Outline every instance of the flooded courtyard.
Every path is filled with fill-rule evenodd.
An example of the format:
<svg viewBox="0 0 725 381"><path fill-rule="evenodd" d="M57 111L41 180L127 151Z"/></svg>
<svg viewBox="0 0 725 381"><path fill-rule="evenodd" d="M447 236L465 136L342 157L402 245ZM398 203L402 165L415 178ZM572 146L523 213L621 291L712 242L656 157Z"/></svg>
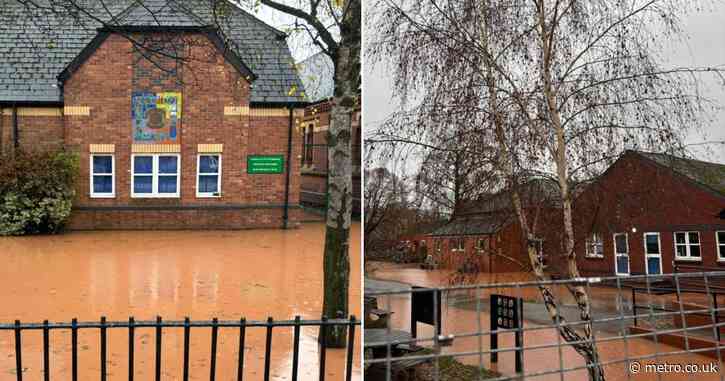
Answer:
<svg viewBox="0 0 725 381"><path fill-rule="evenodd" d="M463 336L454 339L452 345L441 349L443 353L469 353L456 359L462 363L476 366L480 364L507 376L515 377L514 352L510 351L500 354L498 363L492 364L488 353L480 356L478 352L490 350L489 334L476 335L477 332L487 331L490 326L488 299L491 293L495 293L519 297L524 300L524 348L524 374L541 374L527 377L526 380L586 380L588 374L582 369L562 372L558 370L584 367L584 360L569 346L561 345L563 340L555 329L549 327L551 322L541 301L538 289L531 287L501 287L488 289L444 292L441 311L443 335ZM706 369L712 362L722 370L722 365L717 359L697 354L683 353L683 349L641 338L631 337L622 340L621 332L631 324L630 320L624 321L619 320L606 324L595 325L595 335L600 357L608 380L722 380L722 372L687 373L683 372L656 373L644 371L646 364L696 364ZM411 285L429 287L449 286L450 273L444 270L425 271L409 265L398 265L386 263L368 263L365 282L365 292L407 289ZM618 309L631 302L627 291L619 294L616 289L593 286L590 290L594 319L614 318L621 313ZM410 294L403 293L389 296L377 296L378 307L392 312L390 322L391 328L407 331L411 330L410 316L411 304ZM527 274L519 273L502 274L480 274L474 284L506 283L532 280ZM578 320L574 301L566 290L553 288L553 292L561 297L563 313L570 322ZM499 349L514 348L513 333L499 335ZM433 334L433 326L417 324L418 338L430 338ZM656 357L638 360L641 372L632 374L628 359L656 355Z"/></svg>
<svg viewBox="0 0 725 381"><path fill-rule="evenodd" d="M0 298L4 307L0 310L0 323L10 323L17 319L23 322L68 322L73 318L83 321L98 321L102 315L110 321L127 320L131 315L137 320L152 320L159 316L166 320L183 320L187 315L193 320L238 320L243 317L249 320L265 320L270 316L278 320L292 319L298 315L303 319L319 319L322 307L324 223L308 223L295 230L73 232L56 236L0 238ZM292 328L275 328L272 343L272 380L291 380ZM239 329L220 329L217 362L217 380L236 379ZM264 370L265 328L248 328L245 346L245 379L260 380ZM108 379L127 379L127 329L110 329L108 335ZM79 331L79 359L80 379L96 379L100 370L97 329ZM182 348L183 338L181 329L164 329L162 373L166 379L181 379ZM210 329L198 328L191 331L191 379L209 379ZM71 364L69 330L51 331L51 378L69 379ZM23 336L23 365L25 379L42 379L42 335L40 331L24 331ZM318 328L302 328L300 347L300 379L316 379L319 370L317 336ZM149 379L154 373L154 330L141 328L136 331L136 373L139 379ZM360 225L355 223L351 230L350 313L360 317L360 249ZM0 331L0 380L15 379L14 337L12 331ZM327 349L326 375L328 379L342 379L345 370L344 349ZM356 368L352 378L360 380L360 371ZM354 364L360 364L357 350Z"/></svg>

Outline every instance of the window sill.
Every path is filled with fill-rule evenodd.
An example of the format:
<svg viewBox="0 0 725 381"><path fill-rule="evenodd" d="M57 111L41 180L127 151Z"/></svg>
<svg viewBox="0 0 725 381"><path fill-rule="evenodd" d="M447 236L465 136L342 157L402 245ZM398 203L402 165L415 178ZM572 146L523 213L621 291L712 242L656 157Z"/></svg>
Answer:
<svg viewBox="0 0 725 381"><path fill-rule="evenodd" d="M602 255L585 255L585 258L588 259L603 259L606 258Z"/></svg>
<svg viewBox="0 0 725 381"><path fill-rule="evenodd" d="M114 194L91 194L89 197L93 199L107 199L116 198L116 195Z"/></svg>
<svg viewBox="0 0 725 381"><path fill-rule="evenodd" d="M132 193L131 198L136 199L179 199L181 195L175 194L177 195L143 195L133 194Z"/></svg>
<svg viewBox="0 0 725 381"><path fill-rule="evenodd" d="M218 199L222 197L222 195L220 194L198 194L197 193L196 198L203 198L210 199L208 198L214 199Z"/></svg>
<svg viewBox="0 0 725 381"><path fill-rule="evenodd" d="M702 258L700 257L694 257L690 258L686 257L675 257L675 261L690 262L702 262Z"/></svg>

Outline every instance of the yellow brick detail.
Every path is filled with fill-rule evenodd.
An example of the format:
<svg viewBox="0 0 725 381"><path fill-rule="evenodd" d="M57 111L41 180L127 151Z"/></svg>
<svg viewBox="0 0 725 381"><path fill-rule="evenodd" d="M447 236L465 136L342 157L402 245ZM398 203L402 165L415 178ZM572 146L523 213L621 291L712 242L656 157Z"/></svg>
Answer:
<svg viewBox="0 0 725 381"><path fill-rule="evenodd" d="M17 110L18 116L27 117L58 117L62 116L61 110L60 108L44 107L18 107ZM3 108L2 111L2 115L8 116L12 116L13 108Z"/></svg>
<svg viewBox="0 0 725 381"><path fill-rule="evenodd" d="M244 116L249 115L249 107L243 106L225 106L224 109L224 115L227 116Z"/></svg>
<svg viewBox="0 0 725 381"><path fill-rule="evenodd" d="M197 149L198 153L222 153L223 151L223 144L198 144Z"/></svg>
<svg viewBox="0 0 725 381"><path fill-rule="evenodd" d="M68 116L90 116L90 107L86 106L65 106L64 109L64 114Z"/></svg>
<svg viewBox="0 0 725 381"><path fill-rule="evenodd" d="M132 153L180 153L180 144L132 144Z"/></svg>
<svg viewBox="0 0 725 381"><path fill-rule="evenodd" d="M289 117L289 110L284 108L254 108L249 110L252 117Z"/></svg>
<svg viewBox="0 0 725 381"><path fill-rule="evenodd" d="M90 153L114 153L115 151L115 145L113 144L90 144L90 148L89 149Z"/></svg>

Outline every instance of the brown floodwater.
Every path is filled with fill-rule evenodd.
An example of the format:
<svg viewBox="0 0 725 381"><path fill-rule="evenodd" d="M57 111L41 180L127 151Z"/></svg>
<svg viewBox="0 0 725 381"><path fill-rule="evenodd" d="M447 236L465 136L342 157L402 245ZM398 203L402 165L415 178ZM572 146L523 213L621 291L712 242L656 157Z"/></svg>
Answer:
<svg viewBox="0 0 725 381"><path fill-rule="evenodd" d="M640 338L627 338L597 343L599 353L608 380L723 380L723 373L690 373L669 371L657 373L646 371L645 364L670 364L675 365L696 364L700 366L708 366L712 363L722 367L718 360L695 354L669 354L683 349ZM564 372L558 372L562 369L581 367L586 364L570 346L560 345L561 340L555 329L543 328L524 332L524 347L546 347L535 349L526 349L524 353L524 374L554 372L549 374L525 378L527 380L548 381L560 380L575 381L588 379L584 369ZM442 270L428 271L406 266L376 263L370 263L367 275L375 279L388 280L429 287L447 286L450 279L450 273ZM442 311L443 334L459 335L487 331L490 325L488 312L477 314L475 308L459 308L444 299ZM391 327L410 331L410 295L378 296L378 304L380 308L391 310ZM492 365L489 354L458 357L459 361L473 366L482 363L484 367L496 370L505 375L515 376L514 352L506 352L499 355L499 362ZM489 335L477 337L455 338L451 347L443 347L443 353L477 352L490 350ZM497 288L478 292L478 299L487 298L492 291L503 294L520 297L527 301L541 300L535 288ZM616 292L611 289L593 288L591 292L594 306L601 310L614 307ZM531 280L527 274L506 274L480 275L475 283L486 284ZM656 358L639 360L640 370L636 375L628 371L629 363L626 359L647 356L659 353ZM501 334L499 338L499 349L515 347L513 334ZM434 331L430 325L418 324L418 338L432 337ZM596 337L602 340L617 336L617 332L597 331ZM545 327L537 322L524 320L524 328ZM567 293L555 288L554 292L564 297ZM562 299L565 304L574 302L569 297ZM474 291L466 291L467 296L476 296Z"/></svg>
<svg viewBox="0 0 725 381"><path fill-rule="evenodd" d="M319 319L322 310L324 223L311 223L294 230L202 231L148 231L74 232L53 236L0 238L0 322L9 323L19 318L22 322L68 322L73 318L83 321L97 321L104 315L109 321L126 320L132 315L137 320L152 320L158 315L167 320L182 320L187 315L193 320L237 320L244 316L249 320L265 320L269 315L280 321L299 315L304 319ZM271 380L291 380L292 329L275 328L273 332ZM238 347L238 328L220 329L217 362L217 380L236 379ZM108 380L127 379L128 330L111 328L108 335ZM100 370L98 329L80 330L79 339L80 380L98 379ZM264 370L265 328L248 328L245 346L245 380L260 380ZM163 339L162 372L165 380L181 379L183 336L180 329L165 329ZM51 331L50 378L69 379L71 367L69 330ZM210 328L196 328L191 331L191 379L209 379ZM136 375L139 380L153 379L155 336L153 329L138 328L136 332ZM24 378L30 380L42 379L42 333L38 331L23 331L23 358ZM301 335L300 380L317 379L319 370L317 328L304 328ZM360 316L360 225L354 223L351 230L350 259L351 263L349 303L350 313ZM14 338L12 331L0 331L0 380L15 380ZM343 349L327 349L326 378L343 380L345 353ZM358 346L361 338L357 329L355 364L360 362ZM353 379L360 379L360 368L355 365Z"/></svg>

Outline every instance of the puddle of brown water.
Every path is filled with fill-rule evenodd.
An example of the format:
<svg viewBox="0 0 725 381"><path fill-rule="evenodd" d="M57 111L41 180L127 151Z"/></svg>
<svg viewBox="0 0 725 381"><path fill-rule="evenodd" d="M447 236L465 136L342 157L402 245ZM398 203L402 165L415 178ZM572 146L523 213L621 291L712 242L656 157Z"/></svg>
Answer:
<svg viewBox="0 0 725 381"><path fill-rule="evenodd" d="M679 352L683 349L638 338L629 338L625 340L614 340L597 344L602 363L613 363L605 366L606 380L721 380L721 373L647 373L643 371L637 374L630 375L628 371L629 363L622 360L660 353ZM585 366L584 360L570 347L563 344L560 352L557 345L561 342L558 333L552 328L524 332L524 347L547 346L557 346L524 351L524 372L528 374ZM439 270L427 271L404 265L373 263L368 269L368 275L377 279L396 281L421 286L448 286L449 272ZM488 312L478 314L474 311L448 306L444 303L442 310L443 334L463 335L489 330L490 324ZM410 331L410 297L406 296L378 297L378 307L393 311L391 318L391 327ZM504 375L515 376L514 352L506 352L499 355L498 364L491 364L489 355L475 355L457 358L464 363L477 366L480 360L485 368L497 370ZM643 370L646 364L660 363L708 365L712 362L719 365L717 360L695 354L679 354L675 355L660 355L657 359L638 360ZM490 337L486 336L454 339L453 346L443 348L444 353L454 353L486 351L490 349ZM534 377L527 377L526 380L548 381L563 380L571 381L586 380L588 376L583 369L564 373L555 373ZM485 284L531 280L527 274L481 274L475 282ZM601 307L614 305L615 290L598 288L593 290L593 302ZM541 300L536 289L510 289L494 289L500 293L521 297L527 300ZM513 334L499 335L499 349L515 347ZM417 324L418 338L433 337L433 328L424 324ZM479 297L485 298L493 291L479 291ZM598 338L603 339L612 335L597 331ZM524 327L529 328L538 326L525 320ZM565 296L565 292L559 290L558 294ZM572 303L570 299L565 299L565 303Z"/></svg>
<svg viewBox="0 0 725 381"><path fill-rule="evenodd" d="M97 321L102 314L109 320L127 320L130 315L139 320L152 320L157 314L168 320L181 320L186 316L199 320L236 320L243 316L250 320L266 320L268 315L284 321L298 315L305 319L319 319L322 303L322 253L324 241L324 224L306 224L295 230L100 232L77 232L56 236L0 238L0 297L3 307L0 311L0 322L7 323L19 319L24 322L69 321L75 317L82 321ZM280 328L273 331L272 380L291 379L292 329ZM220 329L217 362L217 380L227 380L236 378L238 329ZM81 330L79 336L80 379L97 379L100 372L98 330ZM128 330L111 329L108 338L109 380L127 379ZM264 367L265 328L249 328L247 332L245 351L245 379L261 379ZM210 329L199 328L191 330L191 379L209 379ZM163 373L167 379L180 379L183 350L181 330L167 329L163 337ZM153 329L136 329L136 364L138 379L150 379L154 373L155 335ZM70 331L51 332L51 378L69 379L70 374ZM25 379L42 379L42 334L37 330L23 333L23 362ZM319 367L315 328L304 328L301 336L300 379L316 379ZM360 225L354 224L351 231L350 313L359 316L360 288ZM0 332L0 380L15 379L14 339L11 331ZM345 350L328 350L327 375L329 379L343 379ZM353 378L360 379L360 371L356 365ZM359 364L359 353L356 349L354 364ZM359 333L355 344L361 343Z"/></svg>

